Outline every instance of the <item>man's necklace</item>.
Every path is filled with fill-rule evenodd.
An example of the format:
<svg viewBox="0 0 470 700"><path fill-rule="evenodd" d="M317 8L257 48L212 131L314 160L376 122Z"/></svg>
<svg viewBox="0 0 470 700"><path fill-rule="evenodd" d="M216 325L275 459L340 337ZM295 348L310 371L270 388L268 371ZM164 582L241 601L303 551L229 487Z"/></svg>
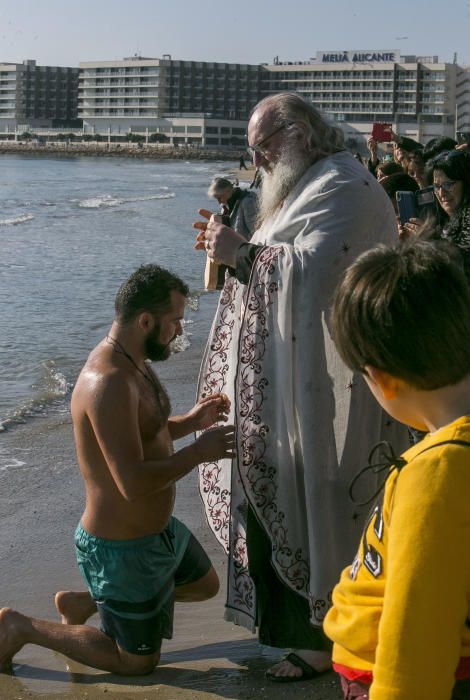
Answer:
<svg viewBox="0 0 470 700"><path fill-rule="evenodd" d="M112 345L113 349L120 354L124 355L131 363L134 367L153 387L156 391L158 396L159 392L159 388L156 381L155 376L149 371L145 364L146 371L144 371L140 368L131 355L127 352L122 344L118 340L107 334L106 336L106 340L108 344Z"/></svg>
<svg viewBox="0 0 470 700"><path fill-rule="evenodd" d="M159 413L161 417L165 416L165 407L162 401L162 395L166 396L158 380L151 370L147 369L147 365L144 365L146 371L143 371L137 364L133 358L126 350L122 344L115 338L114 338L108 334L106 336L106 341L113 347L114 351L126 357L134 367L146 380L152 387L157 403Z"/></svg>

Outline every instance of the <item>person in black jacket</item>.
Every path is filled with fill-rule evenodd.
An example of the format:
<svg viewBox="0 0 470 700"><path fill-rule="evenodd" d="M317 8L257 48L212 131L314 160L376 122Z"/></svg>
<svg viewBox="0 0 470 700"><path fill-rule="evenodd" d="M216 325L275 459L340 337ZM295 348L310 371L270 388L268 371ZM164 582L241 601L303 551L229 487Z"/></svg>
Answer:
<svg viewBox="0 0 470 700"><path fill-rule="evenodd" d="M245 190L233 185L229 180L221 177L213 178L208 191L208 196L217 200L221 207L220 213L228 217L228 224L235 230L249 240L255 229L258 207L258 202L256 194L251 190Z"/></svg>

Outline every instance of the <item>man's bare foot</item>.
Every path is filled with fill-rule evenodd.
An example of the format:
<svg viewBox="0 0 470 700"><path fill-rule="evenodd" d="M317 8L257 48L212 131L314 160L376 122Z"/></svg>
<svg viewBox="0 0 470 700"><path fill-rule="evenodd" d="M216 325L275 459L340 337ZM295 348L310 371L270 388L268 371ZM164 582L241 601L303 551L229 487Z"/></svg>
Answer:
<svg viewBox="0 0 470 700"><path fill-rule="evenodd" d="M63 624L76 625L82 625L95 613L97 609L93 600L88 592L61 591L55 594L54 602L57 610L61 616L61 620Z"/></svg>
<svg viewBox="0 0 470 700"><path fill-rule="evenodd" d="M21 631L21 625L25 618L21 614L16 612L9 608L2 608L0 611L0 673L9 673L12 669L12 660L14 656L22 647L24 643Z"/></svg>
<svg viewBox="0 0 470 700"><path fill-rule="evenodd" d="M292 655L294 659L297 657L305 663L305 669L300 666L285 658L270 668L266 673L267 677L273 680L282 678L303 680L318 674L325 672L331 668L332 661L330 652L307 650L295 650Z"/></svg>

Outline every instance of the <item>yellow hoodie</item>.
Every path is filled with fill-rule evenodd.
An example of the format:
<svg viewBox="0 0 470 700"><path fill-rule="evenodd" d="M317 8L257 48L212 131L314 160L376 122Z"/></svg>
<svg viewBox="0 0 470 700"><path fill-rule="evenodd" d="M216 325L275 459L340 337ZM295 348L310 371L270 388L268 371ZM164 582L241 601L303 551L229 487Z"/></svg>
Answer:
<svg viewBox="0 0 470 700"><path fill-rule="evenodd" d="M402 455L407 464L400 470L392 470L385 487L383 502L374 508L353 564L344 571L333 593L333 606L325 619L324 630L334 642L333 659L336 664L374 673L369 700L450 700L459 661L461 675L470 677L470 416L465 416L429 435ZM450 440L467 441L468 445L445 442Z"/></svg>

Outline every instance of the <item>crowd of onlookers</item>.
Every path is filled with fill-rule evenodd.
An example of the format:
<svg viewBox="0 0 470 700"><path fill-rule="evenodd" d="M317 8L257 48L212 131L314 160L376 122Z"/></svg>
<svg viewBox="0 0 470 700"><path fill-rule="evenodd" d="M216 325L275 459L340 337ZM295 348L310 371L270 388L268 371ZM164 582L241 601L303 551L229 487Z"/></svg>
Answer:
<svg viewBox="0 0 470 700"><path fill-rule="evenodd" d="M442 137L434 138L424 145L408 137L398 135L392 132L392 141L388 151L380 159L378 142L370 136L367 144L370 155L365 165L383 187L393 204L397 215L399 235L402 239L417 236L427 239L443 239L458 247L462 256L466 274L470 279L470 151L467 144L460 145L451 137ZM418 216L405 220L401 219L397 204L397 192L418 192L427 188L432 188L434 195L434 205L425 216Z"/></svg>

